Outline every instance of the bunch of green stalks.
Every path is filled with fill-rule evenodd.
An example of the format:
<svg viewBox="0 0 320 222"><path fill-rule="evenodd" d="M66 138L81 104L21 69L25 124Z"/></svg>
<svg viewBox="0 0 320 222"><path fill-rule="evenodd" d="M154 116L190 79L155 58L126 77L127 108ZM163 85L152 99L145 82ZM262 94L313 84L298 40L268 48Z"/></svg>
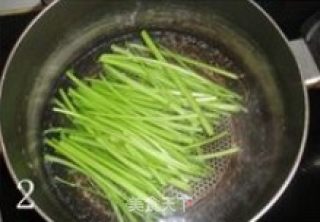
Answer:
<svg viewBox="0 0 320 222"><path fill-rule="evenodd" d="M227 132L218 132L214 130L222 118L229 117L233 114L244 110L241 104L241 96L234 92L200 74L203 70L214 75L220 75L227 79L236 80L238 76L223 69L190 58L170 50L155 42L146 31L141 31L142 43L133 43L128 42L121 46L112 44L112 52L100 55L98 62L102 65L103 71L96 78L90 77L80 79L70 70L66 74L74 85L66 89L59 89L59 96L55 97L53 111L67 119L69 124L48 129L45 135L45 144L54 150L53 154L45 154L45 160L52 163L61 165L82 174L96 185L92 187L82 187L105 199L112 207L119 222L153 221L162 214L161 204L149 197L160 199L164 198L164 191L169 185L188 194L191 190L190 184L207 175L210 171L207 161L213 158L220 158L234 154L239 150L236 146L217 152L211 153L204 152L203 146L227 136ZM144 200L148 199L154 211L150 213L140 212L133 212L128 209L127 202L132 197Z"/></svg>

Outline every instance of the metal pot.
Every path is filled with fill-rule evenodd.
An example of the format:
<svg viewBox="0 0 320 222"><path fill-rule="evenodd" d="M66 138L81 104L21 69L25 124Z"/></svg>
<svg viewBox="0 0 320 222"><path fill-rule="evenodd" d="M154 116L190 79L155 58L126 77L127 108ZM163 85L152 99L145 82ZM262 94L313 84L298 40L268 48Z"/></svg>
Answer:
<svg viewBox="0 0 320 222"><path fill-rule="evenodd" d="M78 221L77 212L60 199L43 163L43 149L41 141L41 129L46 104L59 78L67 67L72 66L82 71L99 50L112 42L123 38L127 35L133 35L142 29L152 30L156 33L167 31L189 35L213 45L220 50L234 63L238 65L244 74L241 91L246 97L246 105L249 111L232 122L232 139L241 144L242 152L238 157L224 165L219 182L206 184L209 188L202 199L186 213L186 221L214 221L224 222L239 221L255 221L271 208L287 187L294 175L301 159L307 135L309 111L305 85L300 72L297 61L287 40L273 21L252 1L222 1L140 0L106 1L56 1L43 11L32 23L23 34L14 48L6 65L1 84L0 116L1 124L1 142L6 162L16 183L27 178L36 186L31 196L38 212L48 221ZM309 55L302 41L293 42L294 49ZM317 77L308 75L309 83L314 83ZM88 216L85 221L91 221Z"/></svg>

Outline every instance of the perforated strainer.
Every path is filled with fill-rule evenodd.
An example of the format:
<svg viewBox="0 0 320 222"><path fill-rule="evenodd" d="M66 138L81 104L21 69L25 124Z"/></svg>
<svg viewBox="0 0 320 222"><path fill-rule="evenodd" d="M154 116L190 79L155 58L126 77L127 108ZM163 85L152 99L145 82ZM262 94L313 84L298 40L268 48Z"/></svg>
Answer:
<svg viewBox="0 0 320 222"><path fill-rule="evenodd" d="M214 64L234 71L241 75L241 67L236 65L227 55L227 53L213 44L213 46L200 39L186 33L160 30L154 30L153 34L161 44L181 53L190 55L197 59L205 60L208 63ZM88 181L82 176L74 176L72 173L63 171L55 166L47 163L46 169L51 180L59 197L69 206L72 211L76 210L80 220L87 221L90 214L85 213L89 210L97 212L97 218L102 218L107 215L111 218L115 218L111 209L104 206L104 201L100 200L94 195L90 195L87 191L79 189L77 192L71 191L65 184L62 185L55 181L56 176L65 177L67 173L73 183L80 184L84 187ZM71 68L84 77L88 75L94 75L99 72L101 68L97 62L98 57L103 53L108 52L112 43L121 44L125 42L133 42L140 38L137 31L109 40L103 39L99 40L95 46L89 48L89 51L81 53L67 69ZM203 178L198 182L192 184L192 192L188 194L184 194L180 191L169 187L165 192L167 196L172 198L177 201L181 195L188 195L193 205L207 196L210 192L214 192L217 183L221 180L229 165L230 158L213 159L208 161L211 171L209 175ZM232 118L225 118L221 120L219 125L214 127L216 132L228 132L228 135L214 142L203 147L204 153L210 153L228 149L235 143L232 131ZM43 130L47 129L51 126L58 126L64 123L60 118L59 115L52 112L52 98L49 98L43 117L42 124ZM69 83L62 74L51 94L54 98L58 88L67 87ZM244 90L240 82L235 86L237 91ZM174 209L180 214L187 210L185 206L183 210L179 205L180 209ZM80 205L87 205L85 209L81 209ZM105 219L94 219L94 221L102 221ZM45 148L44 152L49 152ZM227 84L222 81L221 84Z"/></svg>

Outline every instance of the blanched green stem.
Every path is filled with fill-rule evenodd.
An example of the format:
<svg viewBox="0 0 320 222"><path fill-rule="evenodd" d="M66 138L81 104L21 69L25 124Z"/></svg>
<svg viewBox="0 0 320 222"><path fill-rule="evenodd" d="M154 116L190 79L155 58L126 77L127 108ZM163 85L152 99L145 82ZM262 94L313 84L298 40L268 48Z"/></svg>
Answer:
<svg viewBox="0 0 320 222"><path fill-rule="evenodd" d="M226 156L231 156L229 155L237 153L239 152L239 148L237 147L233 147L235 148L232 148L225 150L213 153L201 155L196 158L202 159L206 159L219 158Z"/></svg>

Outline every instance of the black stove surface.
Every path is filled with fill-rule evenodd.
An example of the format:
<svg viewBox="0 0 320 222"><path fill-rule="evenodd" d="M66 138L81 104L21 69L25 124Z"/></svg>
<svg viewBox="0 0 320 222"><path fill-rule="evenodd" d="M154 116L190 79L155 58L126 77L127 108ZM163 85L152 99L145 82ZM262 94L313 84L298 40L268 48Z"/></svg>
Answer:
<svg viewBox="0 0 320 222"><path fill-rule="evenodd" d="M311 110L310 131L305 153L300 167L297 174L284 194L271 210L259 221L264 222L297 221L306 222L316 222L320 221L320 90L309 90L309 95ZM320 16L316 17L313 15L320 15L320 1L312 1L256 0L276 21L289 39L294 39L306 34L315 20L320 21ZM44 221L34 210L17 210L16 205L21 199L21 195L17 190L4 163L3 157L0 152L0 208L4 222L40 222ZM0 70L1 70L13 45L23 30L30 21L37 13L28 13L30 14L0 17ZM320 44L320 31L318 40L315 41Z"/></svg>

